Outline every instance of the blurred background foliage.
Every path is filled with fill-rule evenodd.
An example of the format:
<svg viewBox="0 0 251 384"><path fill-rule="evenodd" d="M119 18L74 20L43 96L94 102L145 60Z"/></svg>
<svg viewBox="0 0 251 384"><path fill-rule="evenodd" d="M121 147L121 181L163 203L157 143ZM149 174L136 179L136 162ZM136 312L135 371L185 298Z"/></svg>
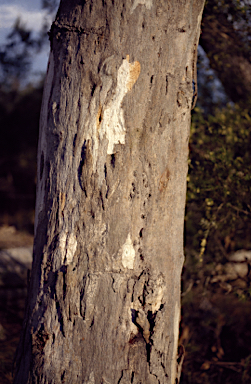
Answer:
<svg viewBox="0 0 251 384"><path fill-rule="evenodd" d="M237 104L230 104L225 107L214 111L214 115L204 115L201 109L195 108L192 118L187 199L186 230L186 247L195 250L199 253L200 258L219 260L230 252L243 248L251 250L251 203L250 199L251 193L251 163L250 158L251 136L251 116L249 110L242 108Z"/></svg>
<svg viewBox="0 0 251 384"><path fill-rule="evenodd" d="M199 96L196 107L192 113L187 201L185 221L185 250L186 260L183 276L183 310L181 340L187 351L182 378L182 384L209 383L251 383L250 278L249 274L241 288L210 284L210 276L217 269L219 264L224 265L232 253L241 249L251 249L251 164L250 159L251 135L251 0L207 0L203 16L198 59L198 78ZM23 24L21 19L17 20L4 45L0 49L0 225L13 225L18 229L33 232L36 178L36 155L40 108L42 97L44 74L31 83L31 64L34 57L48 42L49 19L45 17L41 33L36 35ZM58 0L42 0L42 6L49 14L55 14L58 4ZM229 290L233 296L225 297Z"/></svg>
<svg viewBox="0 0 251 384"><path fill-rule="evenodd" d="M180 341L186 348L181 384L218 383L251 383L251 267L250 260L243 258L241 263L228 263L237 250L251 250L251 158L250 154L251 142L251 1L208 0L204 10L198 54L198 79L199 95L196 108L192 112L192 116L186 214L185 219L185 252L186 260L183 272L182 317ZM234 278L227 274L227 268L245 267L245 275L236 274Z"/></svg>

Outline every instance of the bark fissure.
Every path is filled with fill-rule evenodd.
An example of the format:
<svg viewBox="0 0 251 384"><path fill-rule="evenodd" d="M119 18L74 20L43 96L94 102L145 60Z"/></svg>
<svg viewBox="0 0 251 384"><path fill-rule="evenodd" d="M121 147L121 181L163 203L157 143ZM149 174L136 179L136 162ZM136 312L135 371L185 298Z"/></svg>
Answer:
<svg viewBox="0 0 251 384"><path fill-rule="evenodd" d="M80 35L84 34L85 35L96 35L102 37L103 37L106 31L105 27L103 26L97 29L93 28L86 29L80 26L71 25L66 23L59 23L57 20L53 22L51 29L49 33L50 38L52 39L54 34L56 34L59 32L71 32Z"/></svg>

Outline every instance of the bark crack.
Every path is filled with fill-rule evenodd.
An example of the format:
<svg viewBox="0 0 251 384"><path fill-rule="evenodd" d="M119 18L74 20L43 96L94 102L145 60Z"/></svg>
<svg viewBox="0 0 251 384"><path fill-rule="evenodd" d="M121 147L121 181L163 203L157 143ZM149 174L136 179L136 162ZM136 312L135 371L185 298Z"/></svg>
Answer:
<svg viewBox="0 0 251 384"><path fill-rule="evenodd" d="M120 383L123 377L124 370L123 369L120 377L118 381L118 384Z"/></svg>
<svg viewBox="0 0 251 384"><path fill-rule="evenodd" d="M152 349L154 345L154 335L156 323L156 318L158 313L162 311L164 307L163 299L164 283L164 279L161 273L157 276L151 276L149 271L143 271L135 283L133 288L131 313L132 317L132 321L137 327L140 333L143 337L146 344L147 360L149 367L151 373L150 365L151 367L151 357Z"/></svg>
<svg viewBox="0 0 251 384"><path fill-rule="evenodd" d="M56 20L55 20L52 25L51 29L48 33L50 40L52 40L53 34L53 33L58 32L69 32L76 33L79 35L96 35L102 37L104 36L106 28L105 26L101 26L101 27L97 29L93 28L86 29L81 27L82 26L76 26L64 23L61 23Z"/></svg>
<svg viewBox="0 0 251 384"><path fill-rule="evenodd" d="M143 271L135 282L132 291L131 321L138 327L138 335L134 336L130 341L133 344L140 339L144 339L146 351L147 364L149 368L149 373L154 376L155 379L158 384L162 383L164 378L168 378L168 374L166 368L166 357L169 349L167 345L167 336L164 337L163 328L165 312L164 292L165 288L165 282L162 273L154 274L148 269ZM159 346L159 338L164 341Z"/></svg>

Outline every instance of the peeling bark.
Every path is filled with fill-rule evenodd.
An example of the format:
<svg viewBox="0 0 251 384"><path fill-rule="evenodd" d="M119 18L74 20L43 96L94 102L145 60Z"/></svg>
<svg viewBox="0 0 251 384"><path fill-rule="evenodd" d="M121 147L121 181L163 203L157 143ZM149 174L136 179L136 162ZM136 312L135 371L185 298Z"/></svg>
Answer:
<svg viewBox="0 0 251 384"><path fill-rule="evenodd" d="M193 96L194 53L198 43L201 18L204 1L141 1L62 1L50 34L51 50L42 106L38 155L38 179L33 267L23 333L17 355L15 383L21 383L152 384L175 384L177 374L177 351L180 308L180 278L183 261L183 230L191 104Z"/></svg>

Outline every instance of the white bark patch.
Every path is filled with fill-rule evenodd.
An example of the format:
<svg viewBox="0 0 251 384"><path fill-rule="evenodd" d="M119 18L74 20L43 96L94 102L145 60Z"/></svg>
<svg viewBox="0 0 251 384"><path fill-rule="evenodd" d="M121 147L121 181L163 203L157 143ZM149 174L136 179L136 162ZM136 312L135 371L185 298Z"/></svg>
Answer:
<svg viewBox="0 0 251 384"><path fill-rule="evenodd" d="M144 307L146 311L151 311L152 313L156 313L160 308L163 302L163 300L165 285L164 280L162 274L158 275L160 276L153 276L148 280L147 287L144 292L145 299L145 303ZM135 304L136 305L141 307L141 303L137 300ZM137 306L134 308L138 310ZM143 285L142 288L143 290Z"/></svg>
<svg viewBox="0 0 251 384"><path fill-rule="evenodd" d="M91 274L87 279L87 284L85 301L86 305L85 310L85 321L90 327L93 318L94 308L95 307L94 303L98 288L98 283L99 283L97 275Z"/></svg>
<svg viewBox="0 0 251 384"><path fill-rule="evenodd" d="M73 233L69 234L67 234L64 232L60 235L59 242L59 248L61 251L62 259L62 263L66 264L66 265L71 263L73 259L74 255L76 251L77 245L77 241Z"/></svg>
<svg viewBox="0 0 251 384"><path fill-rule="evenodd" d="M114 154L114 144L125 144L125 137L126 131L124 117L124 113L122 107L122 102L127 92L131 90L138 78L140 73L140 63L136 60L133 64L129 63L129 55L127 55L127 59L124 59L118 71L117 78L117 85L114 96L107 106L103 112L102 120L100 130L100 139L102 139L104 135L108 138L108 143L107 154Z"/></svg>
<svg viewBox="0 0 251 384"><path fill-rule="evenodd" d="M122 264L124 268L133 269L134 267L135 251L132 243L131 236L129 233L126 241L122 247Z"/></svg>
<svg viewBox="0 0 251 384"><path fill-rule="evenodd" d="M90 373L89 380L86 382L84 383L88 384L95 384L94 372L93 371Z"/></svg>
<svg viewBox="0 0 251 384"><path fill-rule="evenodd" d="M129 55L127 55L126 59L123 60L121 65L118 70L116 88L112 91L113 95L110 100L106 102L107 95L111 88L113 83L112 77L108 72L102 76L102 86L99 90L99 96L97 100L97 94L92 98L89 109L90 115L90 120L86 123L90 128L87 136L84 140L90 140L92 149L93 167L94 173L98 171L100 185L103 180L103 176L100 171L104 166L100 164L100 153L105 152L100 150L100 143L103 138L106 138L108 143L106 152L110 155L115 153L114 146L116 144L125 144L126 127L125 126L124 112L122 108L122 103L125 96L132 88L139 76L141 67L138 61L129 64ZM104 62L108 64L113 61L113 55Z"/></svg>
<svg viewBox="0 0 251 384"><path fill-rule="evenodd" d="M145 7L149 10L150 10L153 4L152 5L152 0L134 0L134 1L133 5L131 9L131 13L133 13L133 12L139 4L140 5L145 5Z"/></svg>
<svg viewBox="0 0 251 384"><path fill-rule="evenodd" d="M152 295L151 309L152 313L154 313L158 311L162 303L163 293L163 288L161 287L157 287L154 293L154 295Z"/></svg>

